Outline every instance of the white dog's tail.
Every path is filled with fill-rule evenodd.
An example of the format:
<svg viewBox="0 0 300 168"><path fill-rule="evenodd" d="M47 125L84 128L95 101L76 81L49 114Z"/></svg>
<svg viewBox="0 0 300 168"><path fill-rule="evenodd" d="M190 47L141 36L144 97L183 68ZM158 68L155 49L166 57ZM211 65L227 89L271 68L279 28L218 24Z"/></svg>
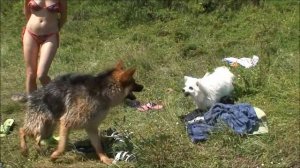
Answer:
<svg viewBox="0 0 300 168"><path fill-rule="evenodd" d="M221 66L223 67L218 67L215 69L215 73L217 73L221 76L227 76L227 78L229 78L233 80L234 78L234 74L225 66Z"/></svg>

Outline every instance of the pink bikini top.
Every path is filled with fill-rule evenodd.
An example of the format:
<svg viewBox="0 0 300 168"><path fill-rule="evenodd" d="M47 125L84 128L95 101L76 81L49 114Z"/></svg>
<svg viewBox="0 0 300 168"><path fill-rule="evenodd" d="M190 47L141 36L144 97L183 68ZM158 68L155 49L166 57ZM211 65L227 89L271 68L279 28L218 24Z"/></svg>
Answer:
<svg viewBox="0 0 300 168"><path fill-rule="evenodd" d="M38 11L44 8L46 9L50 12L60 12L61 8L60 10L60 4L59 2L46 7L43 7L37 4L34 0L30 0L28 4L29 8L35 11Z"/></svg>

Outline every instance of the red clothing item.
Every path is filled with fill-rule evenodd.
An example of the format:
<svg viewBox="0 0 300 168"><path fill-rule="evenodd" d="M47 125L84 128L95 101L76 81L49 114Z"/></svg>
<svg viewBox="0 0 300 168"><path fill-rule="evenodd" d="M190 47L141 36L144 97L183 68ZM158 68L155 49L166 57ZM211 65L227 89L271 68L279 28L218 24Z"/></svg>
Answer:
<svg viewBox="0 0 300 168"><path fill-rule="evenodd" d="M37 45L41 45L42 44L50 37L54 35L57 36L57 43L59 46L59 33L57 32L44 35L38 35L32 32L24 27L22 31L22 41L23 43L23 38L26 30L29 34L30 34L35 41L36 41Z"/></svg>
<svg viewBox="0 0 300 168"><path fill-rule="evenodd" d="M30 0L28 4L28 6L31 10L38 11L44 8L48 10L50 12L61 12L61 6L60 8L61 4L59 2L46 7L43 7L38 4L33 0Z"/></svg>

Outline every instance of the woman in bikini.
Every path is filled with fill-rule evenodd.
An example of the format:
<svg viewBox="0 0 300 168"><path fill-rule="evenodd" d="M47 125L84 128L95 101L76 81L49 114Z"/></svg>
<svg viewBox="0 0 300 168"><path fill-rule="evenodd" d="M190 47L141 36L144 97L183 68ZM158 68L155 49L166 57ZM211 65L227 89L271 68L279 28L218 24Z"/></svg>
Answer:
<svg viewBox="0 0 300 168"><path fill-rule="evenodd" d="M59 46L59 32L62 27L66 21L67 17L67 0L24 0L24 13L27 20L26 27L23 28L22 37L23 47L23 51L26 68L26 93L27 95L37 89L37 78L43 86L47 85L52 79L48 76L48 72L51 65L53 59ZM13 96L12 99L18 101L26 101L27 96L18 95L20 96Z"/></svg>

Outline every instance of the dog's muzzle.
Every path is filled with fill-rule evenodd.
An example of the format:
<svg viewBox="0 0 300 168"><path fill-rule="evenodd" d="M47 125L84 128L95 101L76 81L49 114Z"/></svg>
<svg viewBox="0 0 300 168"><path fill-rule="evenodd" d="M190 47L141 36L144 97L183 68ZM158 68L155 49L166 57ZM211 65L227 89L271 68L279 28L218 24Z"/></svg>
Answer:
<svg viewBox="0 0 300 168"><path fill-rule="evenodd" d="M125 97L128 99L132 100L136 100L136 96L131 92Z"/></svg>
<svg viewBox="0 0 300 168"><path fill-rule="evenodd" d="M141 92L143 89L143 85L135 84L133 87L132 91L135 92Z"/></svg>
<svg viewBox="0 0 300 168"><path fill-rule="evenodd" d="M182 92L183 92L185 97L189 96L190 94L183 89L182 88Z"/></svg>
<svg viewBox="0 0 300 168"><path fill-rule="evenodd" d="M135 84L133 87L132 91L125 97L131 100L136 100L136 96L132 93L135 92L141 92L143 89L143 85Z"/></svg>

